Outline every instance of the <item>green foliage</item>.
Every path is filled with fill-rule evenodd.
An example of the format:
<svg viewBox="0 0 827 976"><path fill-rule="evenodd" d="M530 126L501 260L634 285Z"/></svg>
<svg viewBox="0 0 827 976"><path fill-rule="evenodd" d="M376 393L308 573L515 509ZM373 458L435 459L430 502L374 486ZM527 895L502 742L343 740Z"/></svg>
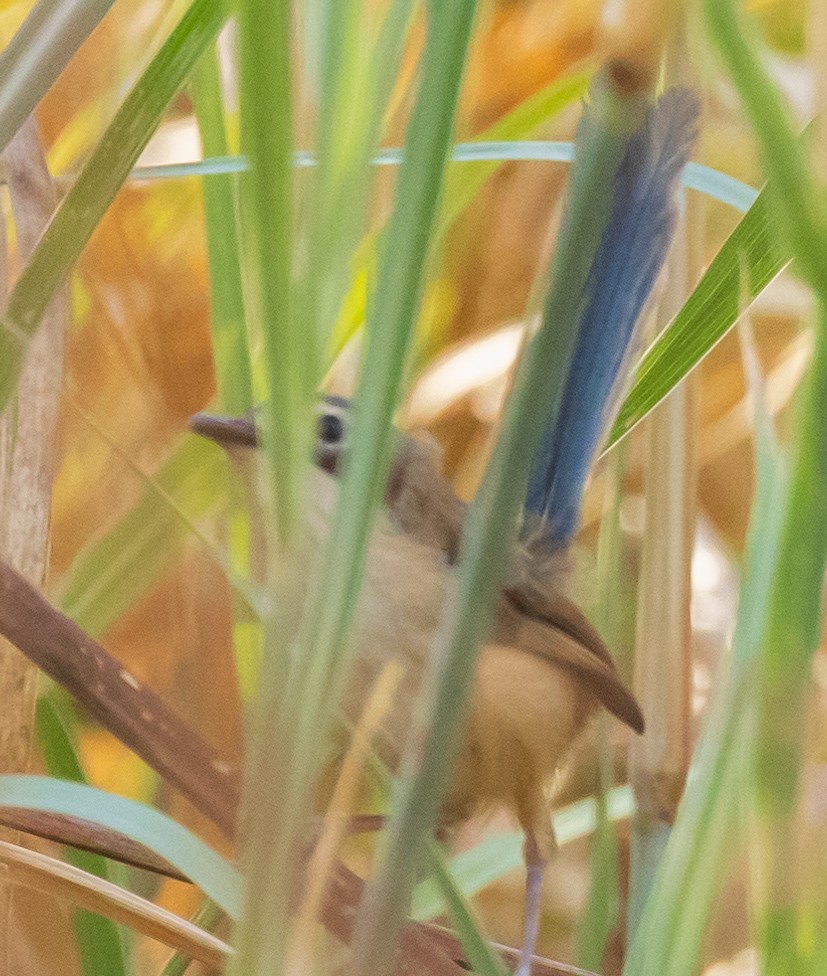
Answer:
<svg viewBox="0 0 827 976"><path fill-rule="evenodd" d="M239 257L235 199L235 178L231 175L218 175L203 182L204 208L207 233L207 247L210 279L211 325L219 409L231 415L240 415L254 405ZM210 157L226 156L228 152L223 102L217 57L214 47L209 47L199 60L190 86L204 154Z"/></svg>
<svg viewBox="0 0 827 976"><path fill-rule="evenodd" d="M627 957L623 976L692 976L697 970L698 952L713 903L743 844L743 797L748 787L750 740L753 733L754 684L755 664L767 618L767 604L774 577L787 486L786 469L759 388L752 389L756 412L756 483L731 661L722 663L723 674L718 676L702 736L695 749L690 772L692 789L685 793L641 921Z"/></svg>
<svg viewBox="0 0 827 976"><path fill-rule="evenodd" d="M543 325L526 350L507 409L503 427L482 485L467 516L460 559L460 580L455 604L449 608L434 645L434 691L426 720L414 734L422 749L396 797L386 850L355 944L358 974L382 970L388 963L388 935L397 931L405 912L425 840L434 829L441 799L447 788L458 747L479 643L489 626L506 563L506 556L532 462L545 425L559 407L565 374L577 334L580 298L611 207L612 175L621 161L629 136L642 121L645 99L617 97L603 81L594 89L592 123L581 131L578 161L571 178L568 205L553 260Z"/></svg>
<svg viewBox="0 0 827 976"><path fill-rule="evenodd" d="M780 976L808 963L797 936L798 900L789 876L795 862L796 839L791 828L801 789L806 692L809 685L812 656L818 645L822 616L822 597L827 548L827 451L824 446L823 419L827 414L827 204L819 171L797 139L791 115L778 88L765 69L756 32L732 0L718 3L708 0L704 6L709 35L723 57L757 137L772 190L773 213L793 255L795 271L812 287L816 300L814 319L815 345L813 361L800 394L791 461L789 490L783 515L774 575L768 595L756 694L755 776L752 795L755 833L753 848L763 972L768 976Z"/></svg>
<svg viewBox="0 0 827 976"><path fill-rule="evenodd" d="M232 918L239 917L241 906L241 878L233 865L187 829L156 809L79 783L32 775L0 775L0 806L25 810L53 812L90 821L118 832L130 839L151 849L189 878Z"/></svg>
<svg viewBox="0 0 827 976"><path fill-rule="evenodd" d="M609 437L606 449L612 447L647 415L706 355L736 323L743 310L743 302L755 299L790 261L791 252L784 242L779 240L768 201L772 189L768 186L759 196L720 249L679 312L645 354L637 367L632 386L620 410Z"/></svg>
<svg viewBox="0 0 827 976"><path fill-rule="evenodd" d="M224 11L220 0L195 0L153 59L124 102L78 178L61 203L10 294L0 326L0 411L4 408L14 387L26 347L56 292L66 279L94 230L155 130L169 102L181 86L204 49L215 37L224 19Z"/></svg>
<svg viewBox="0 0 827 976"><path fill-rule="evenodd" d="M428 849L431 875L436 879L447 905L449 915L462 944L473 971L481 976L505 976L506 971L502 963L491 948L460 889L454 882L443 855L435 841L431 840L428 845Z"/></svg>
<svg viewBox="0 0 827 976"><path fill-rule="evenodd" d="M39 698L37 704L36 722L37 740L46 770L50 776L79 783L85 783L85 778L77 758L70 726L76 724L68 704L52 696ZM75 909L73 918L82 972L85 976L98 976L102 973L112 976L126 976L127 963L117 926L110 920L81 909ZM76 867L99 877L112 880L105 858L93 853L69 848L65 854L67 861Z"/></svg>

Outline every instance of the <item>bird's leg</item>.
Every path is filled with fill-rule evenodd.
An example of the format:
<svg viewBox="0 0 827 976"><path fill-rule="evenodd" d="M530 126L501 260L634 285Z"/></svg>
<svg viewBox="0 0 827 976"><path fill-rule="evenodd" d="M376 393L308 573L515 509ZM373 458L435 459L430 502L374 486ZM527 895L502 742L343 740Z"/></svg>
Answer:
<svg viewBox="0 0 827 976"><path fill-rule="evenodd" d="M524 858L526 870L525 917L522 947L515 976L530 976L532 960L538 936L541 902L541 893L544 870L547 862L547 857L541 847L533 830L527 828L524 846Z"/></svg>

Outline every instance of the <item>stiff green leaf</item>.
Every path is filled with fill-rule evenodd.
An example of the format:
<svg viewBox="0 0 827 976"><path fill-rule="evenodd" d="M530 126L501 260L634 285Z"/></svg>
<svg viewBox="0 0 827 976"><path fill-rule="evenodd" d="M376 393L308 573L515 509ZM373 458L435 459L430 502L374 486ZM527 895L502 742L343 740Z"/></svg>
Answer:
<svg viewBox="0 0 827 976"><path fill-rule="evenodd" d="M11 292L0 328L0 412L4 409L15 384L25 350L57 290L65 280L97 225L158 125L169 102L184 82L204 48L214 39L224 19L224 7L220 0L195 0L162 46L121 107L77 180L63 200Z"/></svg>
<svg viewBox="0 0 827 976"><path fill-rule="evenodd" d="M767 188L758 197L719 251L681 310L644 355L636 371L631 389L621 408L608 440L607 451L634 427L691 371L734 325L744 310L745 303L754 300L792 259L790 249L780 240L772 221Z"/></svg>
<svg viewBox="0 0 827 976"><path fill-rule="evenodd" d="M84 785L40 776L0 775L0 806L26 810L51 812L81 818L118 832L152 850L173 865L203 891L232 918L238 918L241 906L241 878L233 865L183 826L159 811L145 805Z"/></svg>
<svg viewBox="0 0 827 976"><path fill-rule="evenodd" d="M0 153L4 149L82 44L112 5L113 0L40 0L33 8L10 42L0 54Z"/></svg>

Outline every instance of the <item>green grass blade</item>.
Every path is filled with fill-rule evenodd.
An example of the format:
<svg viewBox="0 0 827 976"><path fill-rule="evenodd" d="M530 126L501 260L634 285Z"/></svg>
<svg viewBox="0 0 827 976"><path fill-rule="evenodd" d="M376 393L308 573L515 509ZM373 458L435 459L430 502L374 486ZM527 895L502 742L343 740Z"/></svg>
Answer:
<svg viewBox="0 0 827 976"><path fill-rule="evenodd" d="M479 643L490 624L531 465L546 423L552 423L561 399L565 377L576 338L583 291L611 206L614 176L631 132L642 120L645 99L618 97L602 79L596 90L591 124L581 130L577 165L573 168L566 215L552 264L551 283L542 327L526 351L494 455L465 524L459 589L439 632L442 636L430 659L440 664L433 678L436 691L424 727L414 728L410 741L421 744L419 754L410 758L389 826L386 853L375 885L357 927L354 952L358 976L382 971L395 947L397 933L407 907L426 838L432 833L457 753Z"/></svg>
<svg viewBox="0 0 827 976"><path fill-rule="evenodd" d="M392 0L378 29L372 27L376 14L361 0L339 0L326 8L322 106L317 135L317 157L311 202L310 260L303 283L302 308L307 324L323 347L327 345L352 274L353 253L363 231L373 180L371 163L378 144L382 120L393 88L413 7L413 0Z"/></svg>
<svg viewBox="0 0 827 976"><path fill-rule="evenodd" d="M0 54L0 153L4 149L84 41L91 33L112 5L113 0L39 0L12 39Z"/></svg>
<svg viewBox="0 0 827 976"><path fill-rule="evenodd" d="M241 880L234 866L183 826L159 811L144 805L85 785L42 776L0 775L0 806L33 811L44 811L82 818L120 833L154 851L188 877L232 918L238 918L241 905Z"/></svg>
<svg viewBox="0 0 827 976"><path fill-rule="evenodd" d="M77 180L63 200L11 292L0 327L0 412L4 408L14 387L25 349L58 288L66 278L92 233L159 123L170 100L182 85L205 47L215 38L224 16L221 0L195 0L155 56L122 105Z"/></svg>
<svg viewBox="0 0 827 976"><path fill-rule="evenodd" d="M636 370L632 386L620 410L609 437L606 450L612 447L634 427L690 372L736 323L744 308L743 300L753 301L790 262L791 251L778 236L768 201L770 189L765 188L719 251L680 311L645 354Z"/></svg>
<svg viewBox="0 0 827 976"><path fill-rule="evenodd" d="M223 917L223 913L219 907L210 901L206 901L196 914L191 920L193 924L207 931L212 932ZM192 962L191 958L177 951L167 962L160 976L183 976Z"/></svg>
<svg viewBox="0 0 827 976"><path fill-rule="evenodd" d="M451 920L473 971L481 976L505 976L507 970L492 949L489 942L481 932L469 906L446 864L445 857L436 842L429 841L429 868L438 885L445 900Z"/></svg>
<svg viewBox="0 0 827 976"><path fill-rule="evenodd" d="M126 976L127 966L118 928L111 920L82 909L74 909L73 920L82 973L86 976L98 976L102 973L112 976ZM78 761L65 716L60 714L53 701L42 696L37 702L36 721L37 740L46 770L50 776L79 783L85 783L85 778ZM92 875L111 880L106 859L100 855L67 847L65 856L68 862Z"/></svg>
<svg viewBox="0 0 827 976"><path fill-rule="evenodd" d="M756 395L756 488L746 547L745 565L731 661L720 665L725 674L717 676L703 733L694 753L685 791L655 882L626 961L624 976L695 976L698 954L712 905L743 845L743 797L748 786L750 749L754 718L754 670L767 617L767 606L774 575L787 488L786 467L758 388L753 388Z"/></svg>
<svg viewBox="0 0 827 976"><path fill-rule="evenodd" d="M797 273L811 286L816 296L814 357L798 401L789 493L783 519L775 577L770 592L760 660L753 792L755 836L753 846L758 907L758 926L764 976L780 976L806 965L798 936L798 903L795 880L790 877L795 861L795 816L801 789L806 708L805 697L809 685L812 657L818 645L822 615L822 594L827 551L827 451L824 447L823 420L827 413L827 208L822 181L795 134L792 116L778 88L765 69L759 33L731 0L705 1L704 10L708 32L725 62L756 135L773 192L773 212L793 254Z"/></svg>
<svg viewBox="0 0 827 976"><path fill-rule="evenodd" d="M463 896L470 897L510 872L524 868L523 851L524 836L518 832L508 832L487 838L471 849L450 859L449 868L454 883ZM556 842L561 847L595 833L599 818L597 801L593 798L587 798L556 811L552 817ZM434 879L426 879L417 886L412 897L411 917L420 921L427 921L445 913L447 906L440 887ZM607 817L613 823L630 818L634 809L634 800L630 787L625 786L612 789L606 797Z"/></svg>
<svg viewBox="0 0 827 976"><path fill-rule="evenodd" d="M301 508L301 485L310 454L312 403L320 376L315 336L300 328L292 280L294 235L293 230L291 42L292 26L291 5L283 0L244 0L237 5L239 29L239 87L241 146L251 168L241 177L242 249L246 307L255 338L263 340L266 395L261 419L272 507L274 538L288 548L295 542Z"/></svg>
<svg viewBox="0 0 827 976"><path fill-rule="evenodd" d="M324 757L346 671L346 638L363 569L368 536L384 488L394 435L391 423L419 311L426 260L450 144L453 116L475 5L473 0L459 0L448 5L431 5L419 94L406 136L406 158L399 175L386 244L382 250L367 332L367 343L362 369L363 381L357 393L351 443L326 556L324 574L305 617L306 626L290 677L281 736L271 742L260 775L279 787L270 789L266 804L257 799L256 818L260 828L253 834L247 856L251 871L245 926L240 930L232 973L262 973L277 970L286 948L290 891L284 881L297 871L297 838L307 822L314 784ZM271 824L280 824L275 836Z"/></svg>
<svg viewBox="0 0 827 976"><path fill-rule="evenodd" d="M207 253L209 270L212 342L219 410L238 416L253 406L252 380L244 311L234 191L236 176L222 175L202 181L207 241ZM214 46L210 46L200 58L191 81L193 105L201 137L203 154L210 157L227 156L228 148L218 62Z"/></svg>

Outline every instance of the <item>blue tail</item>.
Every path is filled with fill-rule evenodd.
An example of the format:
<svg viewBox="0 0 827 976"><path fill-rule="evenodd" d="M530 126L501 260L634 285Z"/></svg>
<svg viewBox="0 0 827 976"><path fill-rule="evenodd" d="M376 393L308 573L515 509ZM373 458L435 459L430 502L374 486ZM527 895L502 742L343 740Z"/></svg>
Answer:
<svg viewBox="0 0 827 976"><path fill-rule="evenodd" d="M675 227L677 212L675 197L678 180L695 141L698 110L697 98L689 89L670 89L650 108L640 129L631 136L622 162L615 175L614 202L587 279L584 310L556 422L545 431L528 485L525 509L531 523L542 520L542 536L555 547L567 544L577 529L584 483L601 435L618 405L613 394L641 313L666 256Z"/></svg>

